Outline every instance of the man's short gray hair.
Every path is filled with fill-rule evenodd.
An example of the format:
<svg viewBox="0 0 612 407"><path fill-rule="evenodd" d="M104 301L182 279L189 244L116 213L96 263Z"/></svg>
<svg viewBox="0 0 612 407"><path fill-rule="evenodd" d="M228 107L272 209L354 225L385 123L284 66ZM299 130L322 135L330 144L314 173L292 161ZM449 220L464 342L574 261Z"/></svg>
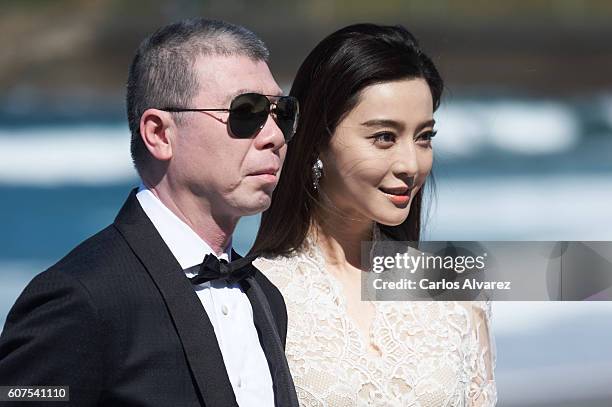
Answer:
<svg viewBox="0 0 612 407"><path fill-rule="evenodd" d="M187 107L200 88L200 84L193 68L197 57L212 55L231 56L239 55L248 57L255 61L268 61L269 52L262 40L246 28L222 21L195 18L181 21L161 28L143 41L140 45L130 67L127 86L127 113L131 136L131 156L137 170L142 176L142 171L149 159L150 155L140 136L140 119L145 110L170 106L177 107ZM178 114L175 119L180 120Z"/></svg>

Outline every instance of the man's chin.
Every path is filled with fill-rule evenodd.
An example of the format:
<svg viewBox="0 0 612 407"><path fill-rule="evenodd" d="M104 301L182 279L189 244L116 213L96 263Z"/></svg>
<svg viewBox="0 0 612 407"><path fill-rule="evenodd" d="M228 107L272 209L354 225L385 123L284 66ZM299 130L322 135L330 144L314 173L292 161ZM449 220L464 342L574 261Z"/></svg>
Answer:
<svg viewBox="0 0 612 407"><path fill-rule="evenodd" d="M266 210L270 207L271 203L271 197L263 192L259 191L251 196L248 202L244 202L240 209L243 214L242 216L246 216L255 215L262 212Z"/></svg>

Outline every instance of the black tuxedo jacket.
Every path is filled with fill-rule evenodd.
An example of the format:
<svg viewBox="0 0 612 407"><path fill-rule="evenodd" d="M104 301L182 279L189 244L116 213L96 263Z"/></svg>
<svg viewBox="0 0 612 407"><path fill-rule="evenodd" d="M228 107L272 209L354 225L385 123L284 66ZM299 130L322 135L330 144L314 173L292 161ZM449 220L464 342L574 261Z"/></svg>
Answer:
<svg viewBox="0 0 612 407"><path fill-rule="evenodd" d="M0 341L0 386L17 385L69 386L70 406L237 406L212 325L192 285L140 206L133 190L113 224L84 242L56 264L33 279L18 299L8 315ZM283 351L287 326L287 315L284 301L279 291L257 270L254 276L244 281L243 288L252 304L255 325L269 365L274 385L276 406L297 405L297 400Z"/></svg>

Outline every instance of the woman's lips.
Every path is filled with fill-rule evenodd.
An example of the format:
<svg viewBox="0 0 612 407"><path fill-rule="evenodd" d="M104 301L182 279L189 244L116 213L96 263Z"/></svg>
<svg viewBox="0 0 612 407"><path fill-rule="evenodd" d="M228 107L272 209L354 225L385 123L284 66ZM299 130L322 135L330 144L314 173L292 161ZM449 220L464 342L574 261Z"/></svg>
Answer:
<svg viewBox="0 0 612 407"><path fill-rule="evenodd" d="M410 200L410 189L403 187L399 187L397 188L379 188L383 193L390 201L396 205L400 206L404 206L408 204Z"/></svg>
<svg viewBox="0 0 612 407"><path fill-rule="evenodd" d="M393 195L387 194L388 197L391 201L392 202L397 205L407 205L410 200L410 196L408 195Z"/></svg>

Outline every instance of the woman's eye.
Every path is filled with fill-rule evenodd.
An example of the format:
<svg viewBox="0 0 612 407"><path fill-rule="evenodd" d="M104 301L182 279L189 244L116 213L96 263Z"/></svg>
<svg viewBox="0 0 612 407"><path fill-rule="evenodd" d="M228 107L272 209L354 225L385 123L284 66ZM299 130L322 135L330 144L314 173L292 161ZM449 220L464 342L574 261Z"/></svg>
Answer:
<svg viewBox="0 0 612 407"><path fill-rule="evenodd" d="M396 135L390 132L380 132L382 133L378 133L373 136L374 142L379 143L385 144L394 143L396 140Z"/></svg>
<svg viewBox="0 0 612 407"><path fill-rule="evenodd" d="M425 143L429 143L433 137L437 134L437 131L427 131L420 134L416 137L416 141L419 142Z"/></svg>

